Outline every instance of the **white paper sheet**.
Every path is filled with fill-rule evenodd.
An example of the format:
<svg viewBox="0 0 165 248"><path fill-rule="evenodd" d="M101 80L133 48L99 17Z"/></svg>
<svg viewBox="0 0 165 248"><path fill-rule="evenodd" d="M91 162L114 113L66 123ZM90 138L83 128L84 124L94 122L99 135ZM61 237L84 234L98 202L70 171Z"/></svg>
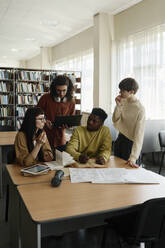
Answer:
<svg viewBox="0 0 165 248"><path fill-rule="evenodd" d="M135 170L137 169L131 170L126 170L125 181L125 183L150 183L154 184L155 183L159 183L159 179L156 174L157 173L154 173L150 171L143 168L138 168L140 169Z"/></svg>
<svg viewBox="0 0 165 248"><path fill-rule="evenodd" d="M100 181L106 181L112 179L116 181L123 181L124 184L124 180L122 175L124 174L125 170L124 168L86 168L69 168L70 172L70 176L71 180L72 183L85 182L94 182L95 180Z"/></svg>
<svg viewBox="0 0 165 248"><path fill-rule="evenodd" d="M114 168L88 168L70 168L70 174L71 182L74 183L82 182L103 183L114 183L118 184L123 183L142 183L147 184L152 183L152 184L156 183L160 183L161 180L162 182L162 176L160 179L160 176L148 170L142 168L134 169ZM165 183L165 178L164 181Z"/></svg>
<svg viewBox="0 0 165 248"><path fill-rule="evenodd" d="M62 152L56 149L56 162L60 165L61 165L65 166L70 164L75 163L75 161L71 155L64 151Z"/></svg>
<svg viewBox="0 0 165 248"><path fill-rule="evenodd" d="M61 165L55 161L50 161L52 162L45 162L46 166L47 164L51 170L56 170L64 168L64 167L65 166Z"/></svg>

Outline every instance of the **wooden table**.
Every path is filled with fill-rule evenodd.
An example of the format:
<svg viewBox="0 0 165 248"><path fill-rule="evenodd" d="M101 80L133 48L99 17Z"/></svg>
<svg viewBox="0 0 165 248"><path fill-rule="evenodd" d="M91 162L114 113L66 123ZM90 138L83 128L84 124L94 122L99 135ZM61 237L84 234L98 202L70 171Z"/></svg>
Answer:
<svg viewBox="0 0 165 248"><path fill-rule="evenodd" d="M20 220L21 240L23 248L41 248L41 237L48 235L58 235L64 232L68 232L82 228L86 228L104 224L105 219L109 217L119 210L140 204L149 199L160 197L165 197L165 179L162 177L161 183L149 185L141 184L104 184L80 183L76 184L72 183L68 180L63 181L59 187L55 188L51 187L50 183L45 183L21 185L17 187L19 193L21 197L20 206ZM124 161L119 160L118 166L121 167ZM113 166L115 166L115 159L112 159Z"/></svg>
<svg viewBox="0 0 165 248"><path fill-rule="evenodd" d="M30 176L26 177L22 175L20 171L23 167L20 166L15 164L11 164L6 166L8 174L9 175L11 180L13 184L18 186L19 185L36 183L49 182L50 182L55 173L54 171L49 171L48 174L36 176ZM125 165L125 161L117 157L111 156L110 160L107 163L107 167L114 168L131 168ZM82 167L84 168L84 166L82 163Z"/></svg>
<svg viewBox="0 0 165 248"><path fill-rule="evenodd" d="M11 164L10 165L6 165L7 176L8 186L9 188L8 193L8 197L9 201L6 202L6 208L5 219L9 219L10 232L10 242L12 247L15 248L20 248L21 246L20 242L19 227L19 199L16 186L21 185L32 184L37 184L46 182L50 184L51 180L53 177L55 173L55 171L50 171L46 174L45 175L31 176L23 176L21 173L21 169L24 168L19 165ZM9 207L9 212L8 210ZM8 217L9 214L9 218Z"/></svg>
<svg viewBox="0 0 165 248"><path fill-rule="evenodd" d="M4 146L14 145L12 144L14 144L15 137L17 132L15 131L10 131L6 132L0 132L0 198L2 198L3 194L3 189L2 191L3 185L2 187L3 183L2 179L3 175L2 177L3 169L3 162L2 158L3 156L3 152L2 150Z"/></svg>
<svg viewBox="0 0 165 248"><path fill-rule="evenodd" d="M8 183L10 187L9 194L9 204L10 202L9 214L10 228L11 226L10 236L12 247L15 248L21 247L20 244L19 225L19 200L17 191L16 186L25 185L30 184L34 186L34 184L46 183L50 185L51 180L53 177L55 172L53 171L48 172L48 174L44 175L34 176L30 176L26 177L22 175L20 171L23 168L20 166L15 164L11 164L6 166L7 173ZM107 164L108 167L113 167L111 168L117 167L121 167L125 166L125 161L119 158L112 156ZM8 209L6 209L6 216L8 216ZM64 180L65 179L70 179L67 177L62 179Z"/></svg>

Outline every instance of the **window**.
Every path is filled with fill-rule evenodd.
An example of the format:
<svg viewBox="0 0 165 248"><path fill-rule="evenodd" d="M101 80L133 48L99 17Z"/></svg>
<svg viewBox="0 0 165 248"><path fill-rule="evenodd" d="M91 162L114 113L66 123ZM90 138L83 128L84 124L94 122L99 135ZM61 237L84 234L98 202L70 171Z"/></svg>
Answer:
<svg viewBox="0 0 165 248"><path fill-rule="evenodd" d="M165 25L161 25L146 31L141 32L130 36L125 39L121 40L117 45L117 62L116 85L113 86L113 91L116 95L118 91L118 83L126 77L134 77L139 84L139 91L137 92L137 96L145 107L147 119L165 119Z"/></svg>
<svg viewBox="0 0 165 248"><path fill-rule="evenodd" d="M81 71L82 73L82 83L81 87L82 97L81 95L82 103L82 111L85 112L91 112L91 111L93 107L93 49L86 51L76 55L65 58L59 61L56 61L55 65L52 67L57 70L77 71Z"/></svg>

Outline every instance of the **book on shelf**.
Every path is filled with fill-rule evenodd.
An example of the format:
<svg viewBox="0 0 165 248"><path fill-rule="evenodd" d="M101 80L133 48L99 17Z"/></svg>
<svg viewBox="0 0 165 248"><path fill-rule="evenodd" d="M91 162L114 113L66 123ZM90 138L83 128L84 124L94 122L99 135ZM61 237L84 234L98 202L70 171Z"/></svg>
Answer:
<svg viewBox="0 0 165 248"><path fill-rule="evenodd" d="M0 116L3 117L7 117L11 116L9 117L13 116L14 112L13 109L14 108L9 106L5 107L2 107L1 105L0 110Z"/></svg>
<svg viewBox="0 0 165 248"><path fill-rule="evenodd" d="M42 79L41 72L39 71L31 71L21 70L23 71L18 71L18 78L17 76L18 80L36 81L41 81Z"/></svg>
<svg viewBox="0 0 165 248"><path fill-rule="evenodd" d="M17 107L17 116L20 117L24 117L25 115L25 113L27 109L27 107Z"/></svg>
<svg viewBox="0 0 165 248"><path fill-rule="evenodd" d="M6 83L2 81L1 84L1 91L6 92L7 92L7 90Z"/></svg>
<svg viewBox="0 0 165 248"><path fill-rule="evenodd" d="M13 96L11 95L0 95L0 104L13 104Z"/></svg>
<svg viewBox="0 0 165 248"><path fill-rule="evenodd" d="M3 119L5 120L0 120L0 126L14 126L14 122L13 119Z"/></svg>
<svg viewBox="0 0 165 248"><path fill-rule="evenodd" d="M6 80L13 79L13 72L12 72L9 70L0 70L0 78L1 80L8 79Z"/></svg>
<svg viewBox="0 0 165 248"><path fill-rule="evenodd" d="M17 128L20 129L23 121L23 119L17 119Z"/></svg>
<svg viewBox="0 0 165 248"><path fill-rule="evenodd" d="M1 82L0 83L0 91L3 92L9 92L13 90L13 86L11 82L7 82L3 81Z"/></svg>

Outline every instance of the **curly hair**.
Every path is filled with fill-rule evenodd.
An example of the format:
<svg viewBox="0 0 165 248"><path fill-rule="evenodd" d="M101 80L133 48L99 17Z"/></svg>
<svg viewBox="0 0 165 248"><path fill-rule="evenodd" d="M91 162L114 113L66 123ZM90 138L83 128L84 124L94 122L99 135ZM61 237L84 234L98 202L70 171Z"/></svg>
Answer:
<svg viewBox="0 0 165 248"><path fill-rule="evenodd" d="M40 134L41 130L40 129L36 135L36 131L37 129L36 126L36 117L39 115L43 115L44 113L44 112L41 108L37 107L31 107L33 108L28 108L25 114L25 116L23 122L19 131L23 132L25 134L27 142L27 146L29 151L29 153L31 153L34 147L33 141L34 135L38 136ZM41 148L38 154L39 161L43 161L43 155L42 150Z"/></svg>
<svg viewBox="0 0 165 248"><path fill-rule="evenodd" d="M122 90L130 91L133 90L135 95L137 91L139 87L139 86L135 79L133 78L126 78L122 80L119 84L119 89Z"/></svg>
<svg viewBox="0 0 165 248"><path fill-rule="evenodd" d="M73 99L73 95L74 87L72 82L70 78L64 75L59 75L55 77L52 81L50 87L50 93L53 99L56 97L58 97L56 90L56 86L66 85L67 87L67 91L66 96L68 101L71 101Z"/></svg>

